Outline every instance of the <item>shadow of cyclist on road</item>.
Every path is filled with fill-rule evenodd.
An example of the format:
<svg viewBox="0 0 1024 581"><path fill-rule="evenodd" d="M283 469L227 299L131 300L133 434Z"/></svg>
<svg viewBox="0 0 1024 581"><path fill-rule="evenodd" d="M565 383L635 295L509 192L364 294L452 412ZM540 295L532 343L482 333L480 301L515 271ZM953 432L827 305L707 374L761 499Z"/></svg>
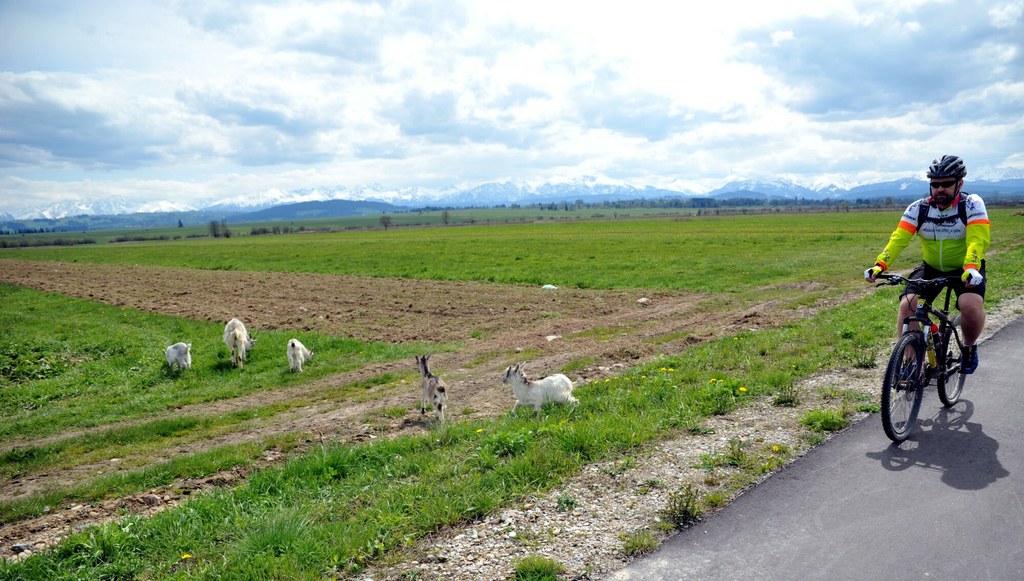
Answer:
<svg viewBox="0 0 1024 581"><path fill-rule="evenodd" d="M892 444L882 451L866 454L870 458L880 460L885 469L895 471L904 470L914 466L943 473L941 481L952 487L963 490L979 490L1010 474L998 460L997 452L999 445L996 440L984 434L981 424L968 421L973 412L973 404L966 399L949 408L940 408L933 417L919 421L910 439L900 445Z"/></svg>

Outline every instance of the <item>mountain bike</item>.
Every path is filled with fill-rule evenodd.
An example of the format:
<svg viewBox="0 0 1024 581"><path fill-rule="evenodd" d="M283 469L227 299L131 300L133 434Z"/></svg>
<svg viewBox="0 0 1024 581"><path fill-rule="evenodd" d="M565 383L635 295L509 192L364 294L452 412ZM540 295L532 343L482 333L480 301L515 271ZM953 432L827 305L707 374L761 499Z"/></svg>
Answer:
<svg viewBox="0 0 1024 581"><path fill-rule="evenodd" d="M940 401L946 408L956 404L962 393L966 377L961 371L964 347L960 327L960 315L950 316L951 284L959 281L959 277L942 277L934 279L908 279L900 275L880 273L877 278L886 280L879 285L894 285L910 283L923 292L945 288L943 308L939 309L919 296L915 313L904 319L900 338L896 342L889 360L883 381L881 397L881 415L884 432L893 442L902 442L908 437L919 412L925 387L934 377Z"/></svg>

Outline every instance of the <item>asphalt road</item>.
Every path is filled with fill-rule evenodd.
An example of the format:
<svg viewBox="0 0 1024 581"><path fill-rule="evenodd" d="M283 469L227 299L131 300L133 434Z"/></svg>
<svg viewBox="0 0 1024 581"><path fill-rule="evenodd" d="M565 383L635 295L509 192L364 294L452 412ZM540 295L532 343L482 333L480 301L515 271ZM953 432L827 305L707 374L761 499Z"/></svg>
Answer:
<svg viewBox="0 0 1024 581"><path fill-rule="evenodd" d="M608 576L613 580L762 580L1024 580L1024 318L1019 318L979 345L980 367L967 381L961 401L950 409L943 408L932 385L926 391L917 426L907 441L896 447L885 436L876 413L801 458L765 482L742 495L719 513L671 538L654 553Z"/></svg>

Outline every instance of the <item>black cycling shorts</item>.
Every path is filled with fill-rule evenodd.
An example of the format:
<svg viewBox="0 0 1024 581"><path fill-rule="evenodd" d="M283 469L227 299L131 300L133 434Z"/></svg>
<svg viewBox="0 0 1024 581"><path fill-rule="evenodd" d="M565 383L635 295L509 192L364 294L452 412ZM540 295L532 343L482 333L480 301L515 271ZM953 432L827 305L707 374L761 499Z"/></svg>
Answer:
<svg viewBox="0 0 1024 581"><path fill-rule="evenodd" d="M906 277L911 279L920 278L928 280L946 276L955 276L959 278L963 273L963 269L952 271L940 271L923 262ZM967 287L961 279L951 286L958 298L962 294L977 294L984 298L987 280L985 260L981 260L979 271L984 278L980 285L973 287ZM901 298L910 294L932 301L942 291L940 287L923 292L909 282L901 294Z"/></svg>

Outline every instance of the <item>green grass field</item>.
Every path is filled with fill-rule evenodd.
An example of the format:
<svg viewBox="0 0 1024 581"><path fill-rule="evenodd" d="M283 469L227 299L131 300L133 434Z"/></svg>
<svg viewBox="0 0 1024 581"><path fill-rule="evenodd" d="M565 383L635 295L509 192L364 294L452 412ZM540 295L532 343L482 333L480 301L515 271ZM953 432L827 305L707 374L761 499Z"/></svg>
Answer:
<svg viewBox="0 0 1024 581"><path fill-rule="evenodd" d="M697 215L699 210L691 208L589 208L552 210L547 208L499 207L495 208L470 208L443 210L412 210L386 214L390 228L402 229L439 226L490 225L544 221L574 221L607 218L631 218ZM102 244L140 239L155 240L175 240L210 236L210 223L176 225L177 218L172 214L164 215L167 225L110 229L97 228L88 230L73 230L65 223L75 218L38 223L29 223L29 227L59 229L64 231L42 232L27 234L0 234L0 248L51 244L64 245L77 243ZM217 222L227 226L232 236L260 235L270 233L307 232L331 232L374 229L383 229L382 214L294 220L259 221L240 223ZM741 213L741 209L731 208L720 211L728 213Z"/></svg>
<svg viewBox="0 0 1024 581"><path fill-rule="evenodd" d="M0 249L0 258L154 265L226 270L308 272L444 280L478 280L509 284L548 284L581 288L620 288L683 289L743 295L752 292L760 296L764 289L807 282L825 288L848 288L878 253L898 219L898 212L828 212L817 213L599 220L340 232L129 243L110 245ZM994 253L1019 245L1024 221L1010 209L992 210ZM917 243L908 248L897 265L910 265L921 259Z"/></svg>
<svg viewBox="0 0 1024 581"><path fill-rule="evenodd" d="M552 409L540 423L531 414L505 415L486 421L458 421L425 434L357 445L323 445L280 466L262 470L241 485L201 496L149 519L134 517L77 533L56 548L18 563L0 563L0 579L227 578L319 579L356 572L444 526L474 520L533 492L550 488L591 462L616 458L657 439L700 430L705 417L729 412L756 397L783 397L797 381L823 370L870 365L891 340L896 289L885 289L786 325L707 342L638 366L608 381L577 388L580 406L573 410ZM7 522L42 513L44 507L116 497L229 468L253 465L265 450L294 446L291 435L168 458L167 451L256 422L268 421L294 407L358 396L368 385L333 386L262 407L211 414L160 414L166 410L268 390L282 390L374 362L408 358L416 352L458 349L451 345L382 345L310 333L298 337L318 352L318 364L299 377L282 370L281 362L253 358L243 374L229 372L218 324L152 314L0 284L0 322L5 330L0 359L0 478L8 480L114 457L124 459L124 470L0 505L0 520ZM882 247L899 214L849 213L626 219L340 232L0 250L0 269L5 258L156 265L262 271L270 270L598 288L689 289L743 302L779 297L792 307L864 287L860 274ZM1024 293L1024 219L1009 210L994 210L989 304ZM139 347L185 335L205 338L192 352L219 353L181 376L166 370L161 354L141 353ZM766 450L751 463L753 472L771 470L783 460ZM291 333L266 331L259 340L282 347ZM920 258L916 242L895 267L908 267ZM116 423L118 427L82 435L79 430ZM372 381L382 386L399 378L381 377Z"/></svg>
<svg viewBox="0 0 1024 581"><path fill-rule="evenodd" d="M0 250L0 257L28 259L176 266L207 269L306 272L449 280L479 280L513 284L550 284L584 288L620 288L687 289L734 293L761 286L811 280L830 285L847 281L857 269L850 265L851 258L861 255L855 266L872 261L895 222L877 213L838 213L627 220L596 220L408 229L222 238L63 247L48 247ZM997 230L997 234L1013 241L1012 232Z"/></svg>

